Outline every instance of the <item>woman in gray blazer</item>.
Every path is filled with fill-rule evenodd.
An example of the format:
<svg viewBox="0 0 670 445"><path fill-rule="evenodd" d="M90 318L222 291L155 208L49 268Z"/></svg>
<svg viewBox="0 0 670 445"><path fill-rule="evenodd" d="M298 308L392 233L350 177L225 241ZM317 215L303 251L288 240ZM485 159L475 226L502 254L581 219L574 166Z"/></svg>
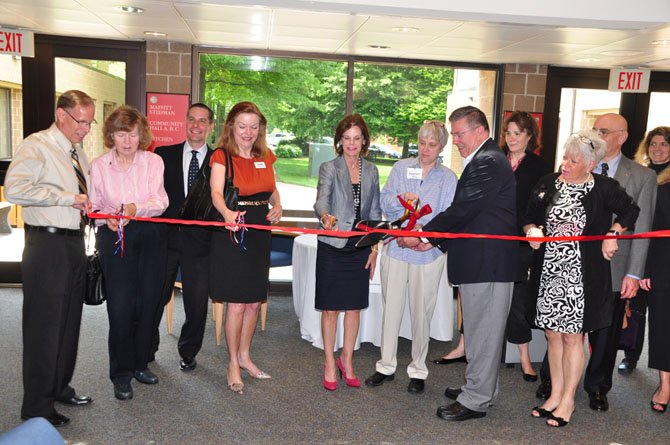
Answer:
<svg viewBox="0 0 670 445"><path fill-rule="evenodd" d="M374 274L377 257L376 247L359 249L354 246L360 237L344 238L319 236L317 250L315 307L322 312L321 321L325 358L323 387L332 392L337 388L337 370L348 386L359 387L360 382L353 372L353 352L359 328L360 310L368 307L369 281ZM359 114L347 115L336 127L334 143L338 156L333 160L322 164L320 168L316 202L314 208L325 230L352 230L356 222L363 219L381 219L378 170L374 164L361 157L366 155L370 142L369 132L366 123ZM344 344L339 359L335 363L334 350L337 322L340 311L345 311L344 324Z"/></svg>

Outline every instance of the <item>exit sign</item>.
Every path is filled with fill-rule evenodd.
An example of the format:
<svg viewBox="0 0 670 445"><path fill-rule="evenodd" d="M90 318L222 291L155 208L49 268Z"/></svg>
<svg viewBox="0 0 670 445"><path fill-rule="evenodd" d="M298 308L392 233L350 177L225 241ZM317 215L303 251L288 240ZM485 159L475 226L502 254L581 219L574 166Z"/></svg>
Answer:
<svg viewBox="0 0 670 445"><path fill-rule="evenodd" d="M649 83L651 72L651 70L645 69L610 69L610 74L608 90L610 91L626 93L647 93L649 88Z"/></svg>
<svg viewBox="0 0 670 445"><path fill-rule="evenodd" d="M31 31L4 28L0 27L0 54L15 55L25 57L34 57L34 33Z"/></svg>

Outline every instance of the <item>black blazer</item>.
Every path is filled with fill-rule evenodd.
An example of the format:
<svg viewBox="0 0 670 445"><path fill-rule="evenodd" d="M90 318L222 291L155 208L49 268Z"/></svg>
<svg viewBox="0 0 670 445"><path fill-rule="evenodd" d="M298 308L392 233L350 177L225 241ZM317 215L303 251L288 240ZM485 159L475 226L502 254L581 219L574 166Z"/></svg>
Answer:
<svg viewBox="0 0 670 445"><path fill-rule="evenodd" d="M439 214L422 228L426 231L510 235L517 235L516 194L515 178L509 162L503 152L493 140L488 139L465 168L459 180L451 206ZM432 244L449 253L448 270L449 279L453 284L496 282L513 282L518 280L518 242L492 239L446 239L435 238L429 239Z"/></svg>
<svg viewBox="0 0 670 445"><path fill-rule="evenodd" d="M549 165L542 160L539 156L531 152L527 152L525 156L520 163L514 173L516 184L516 192L517 214L518 227L520 236L524 236L522 221L527 207L528 201L531 191L541 178L552 171Z"/></svg>
<svg viewBox="0 0 670 445"><path fill-rule="evenodd" d="M580 242L581 264L576 266L581 267L582 273L585 299L583 331L588 332L609 326L612 322L613 306L610 262L602 256L601 241ZM582 200L587 220L582 235L605 235L611 226L613 213L617 215L614 221L632 231L640 209L615 179L594 174L594 187ZM557 192L555 184L559 172L543 176L531 193L527 211L524 217L524 224L532 224L546 226L546 216ZM537 299L545 249L544 242L536 253L531 271L530 282L530 291Z"/></svg>
<svg viewBox="0 0 670 445"><path fill-rule="evenodd" d="M178 144L156 148L155 152L163 159L164 167L164 186L169 199L169 205L161 217L166 218L178 218L180 210L185 200L184 188L183 155L184 141ZM209 254L209 243L211 232L198 226L189 226L167 225L170 248L176 245L183 249L185 253L197 256L204 256ZM212 151L208 145L208 150L201 169L209 169L209 162ZM180 242L176 242L175 237L186 237Z"/></svg>

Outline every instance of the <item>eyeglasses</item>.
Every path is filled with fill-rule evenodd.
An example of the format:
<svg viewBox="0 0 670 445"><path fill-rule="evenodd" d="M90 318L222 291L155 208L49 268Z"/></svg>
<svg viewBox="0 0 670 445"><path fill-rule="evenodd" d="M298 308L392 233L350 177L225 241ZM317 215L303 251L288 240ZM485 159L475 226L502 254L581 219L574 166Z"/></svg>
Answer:
<svg viewBox="0 0 670 445"><path fill-rule="evenodd" d="M437 120L424 120L423 122L424 126L426 124L432 124L445 128L445 123L441 121Z"/></svg>
<svg viewBox="0 0 670 445"><path fill-rule="evenodd" d="M454 138L461 138L468 132L475 129L477 127L472 127L470 128L469 128L460 132L452 132L450 133L453 139Z"/></svg>
<svg viewBox="0 0 670 445"><path fill-rule="evenodd" d="M612 133L626 131L624 130L612 130L605 128L599 128L593 127L592 130L596 131L601 137L605 137Z"/></svg>
<svg viewBox="0 0 670 445"><path fill-rule="evenodd" d="M595 147L591 139L585 136L579 135L574 135L576 136L580 139L579 140L581 143L590 145L591 149L595 151Z"/></svg>
<svg viewBox="0 0 670 445"><path fill-rule="evenodd" d="M96 125L98 123L97 122L94 118L91 122L76 119L73 115L64 108L62 108L63 111L75 121L77 125L90 128L92 125Z"/></svg>

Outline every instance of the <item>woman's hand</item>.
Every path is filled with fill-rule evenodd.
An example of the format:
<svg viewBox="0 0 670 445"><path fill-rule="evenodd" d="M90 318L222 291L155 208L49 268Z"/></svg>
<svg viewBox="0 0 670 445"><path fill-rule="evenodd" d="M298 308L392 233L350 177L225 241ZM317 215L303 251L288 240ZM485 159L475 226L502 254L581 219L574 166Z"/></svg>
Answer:
<svg viewBox="0 0 670 445"><path fill-rule="evenodd" d="M419 196L417 194L409 192L405 192L402 196L405 201L410 201L414 202L419 199Z"/></svg>
<svg viewBox="0 0 670 445"><path fill-rule="evenodd" d="M618 249L618 244L616 238L609 238L602 241L602 252L605 259L609 261L613 258L616 253Z"/></svg>
<svg viewBox="0 0 670 445"><path fill-rule="evenodd" d="M224 208L222 214L226 223L234 224L238 222L238 218L246 213L246 211L240 212L231 210L227 208ZM231 226L225 226L226 229L235 232L239 230L241 226L235 225Z"/></svg>
<svg viewBox="0 0 670 445"><path fill-rule="evenodd" d="M377 259L378 253L378 245L373 245L371 248L371 252L367 260L365 267L365 269L369 269L369 279L371 280L373 279L376 268Z"/></svg>
<svg viewBox="0 0 670 445"><path fill-rule="evenodd" d="M338 230L337 223L337 218L333 215L328 214L324 213L321 217L321 224L324 229L327 230L337 231Z"/></svg>
<svg viewBox="0 0 670 445"><path fill-rule="evenodd" d="M543 237L544 235L542 229L538 227L533 225L523 227L526 229L526 237L530 237L534 238L539 237ZM529 241L530 247L535 250L539 249L542 243L543 242L537 241Z"/></svg>
<svg viewBox="0 0 670 445"><path fill-rule="evenodd" d="M641 279L639 283L641 288L646 291L650 291L652 286L651 283L651 279L649 278L643 278L645 279Z"/></svg>
<svg viewBox="0 0 670 445"><path fill-rule="evenodd" d="M281 220L283 209L280 203L279 204L273 205L266 216L266 219L272 224L278 223Z"/></svg>

